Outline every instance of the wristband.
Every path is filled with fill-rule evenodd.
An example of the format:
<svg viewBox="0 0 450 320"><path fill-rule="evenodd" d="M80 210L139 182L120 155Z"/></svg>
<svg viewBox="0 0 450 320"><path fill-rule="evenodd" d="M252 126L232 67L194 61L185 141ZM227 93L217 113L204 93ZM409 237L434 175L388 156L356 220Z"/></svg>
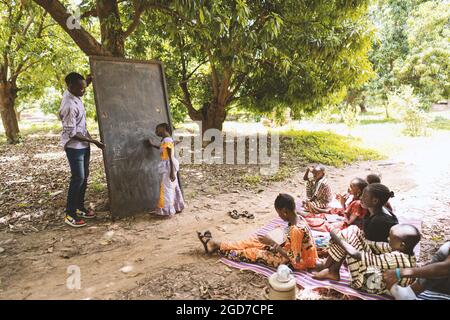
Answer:
<svg viewBox="0 0 450 320"><path fill-rule="evenodd" d="M395 273L396 271L396 276L399 281L401 280L400 268L396 268Z"/></svg>

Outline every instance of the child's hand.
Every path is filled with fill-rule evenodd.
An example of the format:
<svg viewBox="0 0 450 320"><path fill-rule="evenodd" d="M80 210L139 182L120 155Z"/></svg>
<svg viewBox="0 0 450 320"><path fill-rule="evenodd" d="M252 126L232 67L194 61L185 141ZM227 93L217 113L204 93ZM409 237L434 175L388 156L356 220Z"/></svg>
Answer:
<svg viewBox="0 0 450 320"><path fill-rule="evenodd" d="M387 289L390 290L392 286L398 282L398 280L396 276L395 270L388 270L384 272L383 277L384 280L386 284Z"/></svg>
<svg viewBox="0 0 450 320"><path fill-rule="evenodd" d="M259 235L258 237L258 241L259 241L264 244L270 246L272 246L276 244L273 240L265 236Z"/></svg>
<svg viewBox="0 0 450 320"><path fill-rule="evenodd" d="M345 203L347 199L344 195L340 194L338 194L337 193L336 198L340 203L344 208Z"/></svg>
<svg viewBox="0 0 450 320"><path fill-rule="evenodd" d="M310 212L315 213L313 214L318 214L319 212L318 207L314 205L314 204L310 202L309 204L309 208Z"/></svg>

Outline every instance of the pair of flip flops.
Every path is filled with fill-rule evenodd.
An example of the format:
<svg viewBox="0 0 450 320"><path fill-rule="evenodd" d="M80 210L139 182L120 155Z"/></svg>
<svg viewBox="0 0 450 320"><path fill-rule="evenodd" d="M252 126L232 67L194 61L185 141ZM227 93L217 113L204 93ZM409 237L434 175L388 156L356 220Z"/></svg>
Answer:
<svg viewBox="0 0 450 320"><path fill-rule="evenodd" d="M229 211L228 214L231 218L235 219L239 219L240 217L244 217L250 219L254 219L254 214L247 211L246 210L239 214L237 210L231 210L233 211Z"/></svg>

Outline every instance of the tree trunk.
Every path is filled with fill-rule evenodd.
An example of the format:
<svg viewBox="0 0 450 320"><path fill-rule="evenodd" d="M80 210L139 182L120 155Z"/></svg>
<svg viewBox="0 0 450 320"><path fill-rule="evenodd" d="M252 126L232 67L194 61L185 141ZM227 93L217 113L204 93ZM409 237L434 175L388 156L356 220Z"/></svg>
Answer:
<svg viewBox="0 0 450 320"><path fill-rule="evenodd" d="M14 108L15 100L17 96L17 90L14 85L8 82L2 82L0 85L0 111L3 125L7 139L7 143L14 144L19 142L19 128L15 110Z"/></svg>
<svg viewBox="0 0 450 320"><path fill-rule="evenodd" d="M97 0L97 11L101 29L101 39L102 47L116 57L124 57L125 53L124 36L121 23L117 0Z"/></svg>
<svg viewBox="0 0 450 320"><path fill-rule="evenodd" d="M359 104L361 111L361 113L366 113L367 111L367 109L365 105L365 96L362 96L361 101Z"/></svg>
<svg viewBox="0 0 450 320"><path fill-rule="evenodd" d="M202 133L209 129L213 128L222 131L223 123L225 121L226 115L225 105L214 102L210 102L209 104L205 104L201 110L201 116L202 126Z"/></svg>

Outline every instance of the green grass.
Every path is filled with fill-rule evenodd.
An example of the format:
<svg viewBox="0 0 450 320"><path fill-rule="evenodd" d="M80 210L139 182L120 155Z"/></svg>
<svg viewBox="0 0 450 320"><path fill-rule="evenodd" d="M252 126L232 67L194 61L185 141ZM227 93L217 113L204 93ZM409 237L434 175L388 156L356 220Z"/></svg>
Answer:
<svg viewBox="0 0 450 320"><path fill-rule="evenodd" d="M339 167L356 161L375 160L384 158L384 156L373 150L363 148L359 146L361 140L346 137L334 133L318 131L319 132L311 132L303 131L289 131L281 132L282 140L282 147L289 157L301 158L308 162L317 163Z"/></svg>
<svg viewBox="0 0 450 320"><path fill-rule="evenodd" d="M429 125L430 128L441 130L450 130L450 119L445 118L440 116L436 117L435 118Z"/></svg>
<svg viewBox="0 0 450 320"><path fill-rule="evenodd" d="M288 166L281 166L277 172L273 175L269 176L267 180L273 182L283 181L291 176L292 172L293 173Z"/></svg>
<svg viewBox="0 0 450 320"><path fill-rule="evenodd" d="M399 123L399 121L395 119L391 118L384 118L380 119L361 119L359 122L360 125L376 124L393 123Z"/></svg>
<svg viewBox="0 0 450 320"><path fill-rule="evenodd" d="M245 175L241 178L241 182L246 183L253 186L261 183L261 176L259 175Z"/></svg>
<svg viewBox="0 0 450 320"><path fill-rule="evenodd" d="M100 193L107 189L106 180L106 179L104 175L103 170L95 170L92 175L92 179L90 184L90 188L95 191L93 192Z"/></svg>

